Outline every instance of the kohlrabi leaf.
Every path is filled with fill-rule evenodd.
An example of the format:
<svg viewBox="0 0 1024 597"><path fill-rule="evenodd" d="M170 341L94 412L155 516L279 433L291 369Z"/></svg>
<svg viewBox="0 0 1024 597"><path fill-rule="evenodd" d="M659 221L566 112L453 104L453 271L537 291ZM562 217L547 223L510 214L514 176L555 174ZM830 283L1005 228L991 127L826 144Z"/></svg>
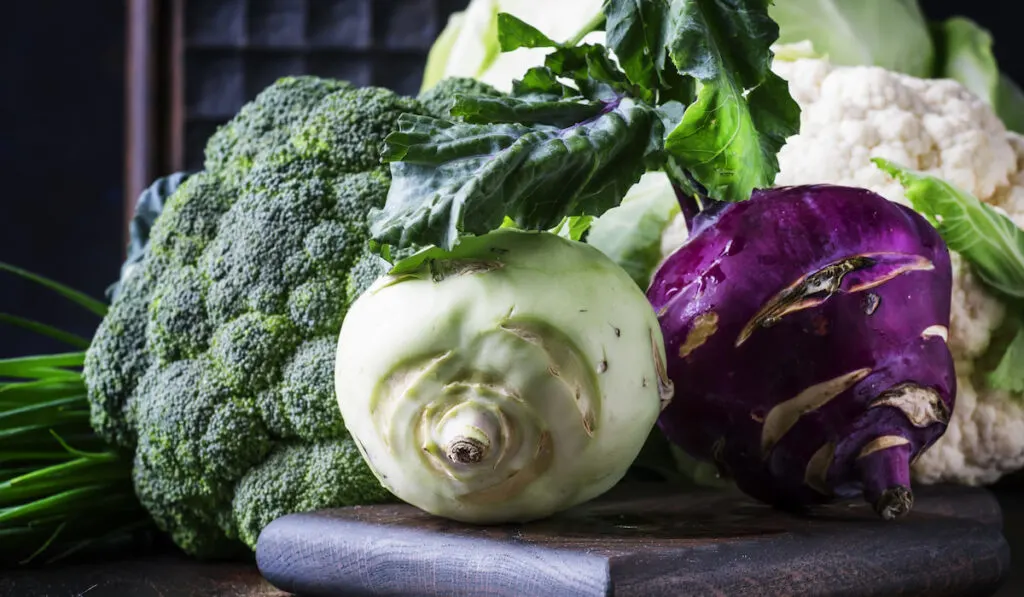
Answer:
<svg viewBox="0 0 1024 597"><path fill-rule="evenodd" d="M564 238L575 241L580 241L589 230L595 220L594 216L575 216L563 218L563 220L549 231Z"/></svg>
<svg viewBox="0 0 1024 597"><path fill-rule="evenodd" d="M723 201L740 201L748 199L753 189L771 187L779 169L777 154L787 138L798 132L800 113L799 107L789 94L787 82L770 72L764 81L744 96L745 91L726 79L710 82L701 87L696 102L687 107L680 125L671 132L666 141L666 151L703 186L711 198Z"/></svg>
<svg viewBox="0 0 1024 597"><path fill-rule="evenodd" d="M770 186L779 170L775 154L787 138L799 130L799 107L789 94L787 84L771 72L771 46L778 36L778 28L768 15L769 0L741 0L725 3L714 0L661 0L649 3L632 0L607 0L605 7L610 46L635 82L643 85L664 84L666 78L652 79L650 72L671 73L681 81L698 81L697 99L688 106L679 126L669 134L665 148L682 169L686 170L716 199L727 201L746 200L754 188Z"/></svg>
<svg viewBox="0 0 1024 597"><path fill-rule="evenodd" d="M587 98L609 100L619 95L626 94L650 102L654 97L650 90L631 84L627 77L611 58L605 46L585 44L577 46L559 48L545 57L545 65L554 75L572 80L580 93Z"/></svg>
<svg viewBox="0 0 1024 597"><path fill-rule="evenodd" d="M646 289L655 270L662 258L662 235L668 225L681 210L668 177L662 172L651 172L644 175L639 183L633 187L620 205L607 211L591 225L586 242L598 249L614 261L627 272L642 289Z"/></svg>
<svg viewBox="0 0 1024 597"><path fill-rule="evenodd" d="M456 101L451 111L451 115L460 118L469 123L493 123L546 124L559 127L567 127L601 114L605 107L603 102L586 100L579 98L574 100L556 99L523 99L512 97L499 97L465 96Z"/></svg>
<svg viewBox="0 0 1024 597"><path fill-rule="evenodd" d="M512 84L512 95L518 97L526 97L538 95L567 98L579 95L579 91L558 80L558 76L549 68L545 66L539 66L530 69L519 79L514 80Z"/></svg>
<svg viewBox="0 0 1024 597"><path fill-rule="evenodd" d="M670 27L670 21L668 8L669 0L630 1L620 0L610 0L605 4L607 45L615 51L620 64L632 83L651 89L657 88L662 82L668 58L668 39Z"/></svg>
<svg viewBox="0 0 1024 597"><path fill-rule="evenodd" d="M780 30L778 42L784 44L810 41L816 52L827 56L832 63L840 65L873 65L923 78L932 77L933 47L927 22L919 6L918 0L775 0L768 10L771 17L778 23Z"/></svg>
<svg viewBox="0 0 1024 597"><path fill-rule="evenodd" d="M548 38L566 45L574 45L584 37L586 41L602 42L605 34L594 24L603 18L601 10L602 0L470 0L465 10L453 13L449 18L448 24L431 47L426 64L423 89L428 89L445 77L466 76L484 81L503 91L509 91L512 80L519 77L531 67L542 65L548 49L523 47L507 52L502 52L498 40L498 14L507 13L527 23Z"/></svg>
<svg viewBox="0 0 1024 597"><path fill-rule="evenodd" d="M384 158L391 162L392 182L385 207L371 213L371 231L375 248L392 247L436 246L452 250L465 235L481 235L499 227L507 215L520 229L548 230L568 216L598 215L617 204L653 161L659 159L664 127L655 108L627 97L605 105L600 115L563 127L544 124L527 125L515 123L485 124L459 123L413 115L402 115L397 130L386 138ZM460 98L452 112L456 113L466 98Z"/></svg>
<svg viewBox="0 0 1024 597"><path fill-rule="evenodd" d="M973 196L941 179L907 169L881 158L876 158L872 161L884 171L898 180L905 189L905 194L915 210L923 215L937 229L949 248L961 254L972 266L984 283L1002 295L1015 299L1024 298L1024 231L1009 218Z"/></svg>
<svg viewBox="0 0 1024 597"><path fill-rule="evenodd" d="M704 83L727 80L731 84L741 88L755 88L770 72L772 57L770 47L777 39L779 30L777 24L768 15L769 0L670 0L672 22L668 37L669 56L681 74L688 75ZM612 4L629 0L609 0Z"/></svg>
<svg viewBox="0 0 1024 597"><path fill-rule="evenodd" d="M534 27L509 13L498 13L498 42L502 52L507 52L522 48L558 47L559 43L551 39Z"/></svg>

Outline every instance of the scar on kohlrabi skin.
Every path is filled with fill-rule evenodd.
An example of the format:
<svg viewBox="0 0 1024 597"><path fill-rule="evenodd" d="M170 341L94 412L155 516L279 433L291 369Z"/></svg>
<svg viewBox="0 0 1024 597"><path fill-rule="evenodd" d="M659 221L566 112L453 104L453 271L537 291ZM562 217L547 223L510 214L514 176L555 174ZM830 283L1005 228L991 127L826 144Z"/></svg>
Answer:
<svg viewBox="0 0 1024 597"><path fill-rule="evenodd" d="M674 397L675 390L673 381L669 378L667 370L667 365L661 354L661 349L662 343L658 340L655 330L651 328L650 332L651 348L655 365L658 388L658 392L660 403L660 408L663 412L671 402Z"/></svg>
<svg viewBox="0 0 1024 597"><path fill-rule="evenodd" d="M834 460L835 450L836 446L834 442L826 442L815 452L809 460L806 467L804 480L807 485L816 491L824 495L832 495L833 493L827 482L827 477L828 471Z"/></svg>
<svg viewBox="0 0 1024 597"><path fill-rule="evenodd" d="M761 439L761 453L763 459L767 459L775 446L782 438L799 420L802 416L823 406L862 380L871 372L871 368L861 368L811 386L805 389L796 396L780 403L771 408L764 420Z"/></svg>
<svg viewBox="0 0 1024 597"><path fill-rule="evenodd" d="M430 261L427 270L432 280L439 283L449 278L459 276L486 273L501 269L504 265L501 261L476 259L439 259Z"/></svg>
<svg viewBox="0 0 1024 597"><path fill-rule="evenodd" d="M870 403L869 408L873 408L885 406L896 408L902 412L910 423L917 427L926 427L935 423L948 424L951 413L936 390L908 382L899 384L882 393Z"/></svg>
<svg viewBox="0 0 1024 597"><path fill-rule="evenodd" d="M863 303L864 307L864 313L867 315L873 315L881 304L881 299L879 295L872 292L865 295Z"/></svg>
<svg viewBox="0 0 1024 597"><path fill-rule="evenodd" d="M737 338L735 346L740 347L759 328L767 328L776 324L787 315L823 304L834 294L843 290L843 283L849 278L854 278L845 291L851 293L861 292L881 285L899 275L912 271L926 271L935 268L931 261L920 256L895 253L870 253L851 256L831 263L816 271L801 277L768 300L743 328ZM871 315L878 307L880 300L876 295L874 300L867 298L864 311Z"/></svg>
<svg viewBox="0 0 1024 597"><path fill-rule="evenodd" d="M713 311L709 311L696 317L692 326L679 350L679 356L684 358L703 345L718 331L719 315Z"/></svg>
<svg viewBox="0 0 1024 597"><path fill-rule="evenodd" d="M948 342L948 327L941 325L932 325L927 328L921 333L921 337L925 339L933 337L938 337L944 342Z"/></svg>

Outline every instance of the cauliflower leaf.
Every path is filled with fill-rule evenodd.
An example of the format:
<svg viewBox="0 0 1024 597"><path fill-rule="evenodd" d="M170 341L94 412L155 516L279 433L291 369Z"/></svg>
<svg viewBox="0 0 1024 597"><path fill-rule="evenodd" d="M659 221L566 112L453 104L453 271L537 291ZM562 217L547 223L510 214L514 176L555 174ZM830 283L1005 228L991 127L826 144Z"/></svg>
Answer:
<svg viewBox="0 0 1024 597"><path fill-rule="evenodd" d="M883 158L873 158L873 162L884 171L898 180L904 186L906 195L915 210L925 216L940 233L950 249L963 255L974 267L983 281L989 286L1010 299L1024 299L1024 231L1008 217L970 194L939 178L905 169Z"/></svg>
<svg viewBox="0 0 1024 597"><path fill-rule="evenodd" d="M769 13L780 26L779 42L785 44L810 41L817 50L827 55L832 63L840 65L872 65L920 77L928 77L932 68L934 49L927 22L916 0L776 0L769 9Z"/></svg>

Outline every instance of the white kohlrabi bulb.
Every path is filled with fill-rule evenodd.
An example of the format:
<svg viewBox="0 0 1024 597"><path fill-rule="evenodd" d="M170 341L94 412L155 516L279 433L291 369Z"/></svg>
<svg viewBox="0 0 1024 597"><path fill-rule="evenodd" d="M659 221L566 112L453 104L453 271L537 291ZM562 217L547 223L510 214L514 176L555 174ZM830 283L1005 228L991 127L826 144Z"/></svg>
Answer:
<svg viewBox="0 0 1024 597"><path fill-rule="evenodd" d="M468 522L493 523L535 520L596 497L618 482L635 459L673 390L664 373L664 348L658 320L643 293L623 270L593 247L551 234L505 230L464 240L449 258L426 262L417 269L382 278L353 304L342 327L337 353L336 387L340 410L365 459L385 487L406 502L437 515Z"/></svg>

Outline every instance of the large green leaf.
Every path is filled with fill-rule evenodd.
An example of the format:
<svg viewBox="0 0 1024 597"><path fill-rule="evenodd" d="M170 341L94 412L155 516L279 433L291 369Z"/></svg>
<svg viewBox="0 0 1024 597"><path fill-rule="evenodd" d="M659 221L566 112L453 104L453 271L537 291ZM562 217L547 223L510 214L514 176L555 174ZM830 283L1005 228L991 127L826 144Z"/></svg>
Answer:
<svg viewBox="0 0 1024 597"><path fill-rule="evenodd" d="M772 55L770 48L778 36L778 27L768 14L768 0L659 0L645 3L636 0L606 0L608 42L633 81L648 86L666 86L665 72L680 80L688 78L699 82L695 101L688 106L679 126L669 133L665 148L679 167L689 172L714 200L739 201L747 199L755 188L771 186L779 169L776 154L787 138L798 131L800 108L789 94L787 84L771 72Z"/></svg>
<svg viewBox="0 0 1024 597"><path fill-rule="evenodd" d="M602 110L602 114L569 127L546 125L453 123L425 117L402 116L398 131L388 137L385 156L391 160L392 182L385 208L373 212L371 232L376 243L399 248L434 245L451 250L463 235L481 235L499 227L507 215L522 229L542 230L553 228L566 216L598 215L616 204L645 171L647 157L657 148L663 135L662 124L654 108L627 98ZM578 103L567 103L567 111L579 110Z"/></svg>

